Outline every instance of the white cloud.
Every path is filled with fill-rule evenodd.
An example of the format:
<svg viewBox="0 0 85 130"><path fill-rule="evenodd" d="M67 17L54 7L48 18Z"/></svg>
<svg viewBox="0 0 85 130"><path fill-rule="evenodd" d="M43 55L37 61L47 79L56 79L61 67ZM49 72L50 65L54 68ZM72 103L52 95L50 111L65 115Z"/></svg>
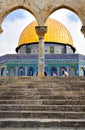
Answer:
<svg viewBox="0 0 85 130"><path fill-rule="evenodd" d="M34 20L34 17L29 13L26 12L28 11L23 11L23 16L25 17L21 18L17 18L14 20L11 19L11 20L7 18L8 19L3 22L2 27L4 31L0 36L0 44L1 42L0 51L0 55L6 54L9 53L16 53L15 50L15 49L18 44L19 37L22 31L30 22ZM70 32L73 38L74 44L74 45L76 48L78 53L84 54L85 56L85 50L84 45L85 47L85 41L84 37L80 31L82 25L80 21L76 15L75 16L74 14L76 20L74 20L72 16L74 15L70 12L71 11L67 11L66 9L61 10L57 11L50 16L51 17L55 19L56 19L62 23L67 27ZM71 13L72 15L70 15Z"/></svg>
<svg viewBox="0 0 85 130"><path fill-rule="evenodd" d="M34 20L34 18L31 14L24 12L24 17L20 19L20 18L15 19L17 20L13 20L13 21L7 18L8 19L4 21L2 25L3 30L4 30L2 34L0 36L0 44L1 42L0 51L0 55L13 53L17 53L15 51L15 49L18 45L18 41L21 33L24 28L32 21Z"/></svg>
<svg viewBox="0 0 85 130"><path fill-rule="evenodd" d="M82 24L80 20L77 15L70 11L65 9L60 9L62 10L59 10L52 14L50 17L55 19L59 21L66 26L69 31L71 34L73 39L74 45L76 49L76 52L82 54L84 54L85 56L85 40L84 36L81 32L80 30L82 26Z"/></svg>

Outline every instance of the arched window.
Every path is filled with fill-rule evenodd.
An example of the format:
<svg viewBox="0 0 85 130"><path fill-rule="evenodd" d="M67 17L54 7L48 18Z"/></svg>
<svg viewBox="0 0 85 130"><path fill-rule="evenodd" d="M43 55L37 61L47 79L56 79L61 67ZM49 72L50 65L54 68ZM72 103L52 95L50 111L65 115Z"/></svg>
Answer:
<svg viewBox="0 0 85 130"><path fill-rule="evenodd" d="M76 71L74 67L70 67L70 76L75 76Z"/></svg>
<svg viewBox="0 0 85 130"><path fill-rule="evenodd" d="M63 71L67 71L65 67L61 67L60 70L60 76L64 75L63 74Z"/></svg>
<svg viewBox="0 0 85 130"><path fill-rule="evenodd" d="M80 68L80 76L84 76L84 69L82 68Z"/></svg>
<svg viewBox="0 0 85 130"><path fill-rule="evenodd" d="M25 76L25 71L23 67L21 67L20 69L19 67L18 75L21 76Z"/></svg>
<svg viewBox="0 0 85 130"><path fill-rule="evenodd" d="M10 69L10 76L14 76L15 70L12 66Z"/></svg>
<svg viewBox="0 0 85 130"><path fill-rule="evenodd" d="M31 53L31 48L29 47L27 48L26 49L26 53Z"/></svg>
<svg viewBox="0 0 85 130"><path fill-rule="evenodd" d="M51 70L51 77L53 74L53 72L55 72L57 76L57 71L56 67L52 67Z"/></svg>
<svg viewBox="0 0 85 130"><path fill-rule="evenodd" d="M54 53L54 47L50 47L50 53Z"/></svg>
<svg viewBox="0 0 85 130"><path fill-rule="evenodd" d="M1 76L5 76L5 68L2 68L1 71Z"/></svg>
<svg viewBox="0 0 85 130"><path fill-rule="evenodd" d="M29 76L33 76L33 68L31 66L29 69Z"/></svg>

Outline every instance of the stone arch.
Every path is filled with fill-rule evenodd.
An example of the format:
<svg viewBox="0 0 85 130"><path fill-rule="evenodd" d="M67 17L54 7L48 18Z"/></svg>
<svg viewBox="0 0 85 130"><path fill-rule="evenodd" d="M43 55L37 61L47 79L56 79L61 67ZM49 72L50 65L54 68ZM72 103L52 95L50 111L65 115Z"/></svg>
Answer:
<svg viewBox="0 0 85 130"><path fill-rule="evenodd" d="M2 39L2 41L4 44L2 45L5 45L4 49L1 45L2 50L1 48L3 54L6 53L4 50L5 50L5 46L8 54L9 53L8 51L14 52L15 54L15 49L18 44L18 39L22 31L26 26L27 25L33 20L35 20L35 17L30 13L23 9L18 9L16 10L15 10L8 14L5 18L2 24L2 25L4 32L1 34L0 39ZM3 42L5 40L5 36L10 38L9 45L8 47L7 42ZM29 18L30 16L30 20ZM12 30L12 34L11 32ZM10 35L11 33L11 37ZM11 43L12 41L12 45Z"/></svg>
<svg viewBox="0 0 85 130"><path fill-rule="evenodd" d="M62 1L61 0L58 0L57 2L56 1L53 3L52 2L49 2L48 6L45 7L44 9L44 12L48 12L46 17L47 17L52 14L52 13L55 12L56 10L58 10L58 9L62 9L62 8L67 9L75 13L76 15L78 15L78 17L81 19L82 23L84 18L85 18L83 17L85 12L84 11L84 4L85 4L85 2L83 1L80 2L80 1L74 1L74 0L72 0L68 2L68 0ZM83 8L81 9L81 8ZM45 20L46 20L47 18ZM81 11L80 11L81 10ZM85 21L84 21L85 22Z"/></svg>
<svg viewBox="0 0 85 130"><path fill-rule="evenodd" d="M82 8L82 12L81 10L80 12L81 8L80 9L81 6L78 7L75 3L75 1L72 6L72 3L68 5L66 4L62 4L58 6L59 5L55 5L55 7L54 7L50 10L49 10L47 15L44 20L46 23L46 21L51 14L60 9L66 9L70 11L71 11L77 15L80 20L82 24L81 31L84 35L85 37L85 23L84 16L85 14L84 13L85 11L83 11L84 5ZM71 2L72 2L72 1L71 0Z"/></svg>
<svg viewBox="0 0 85 130"><path fill-rule="evenodd" d="M31 12L31 16L32 14L36 20L37 21L36 17L35 12L32 11L32 9L28 8L23 5L16 4L18 5L14 4L16 5L12 5L8 8L7 8L0 13L1 17L0 18L0 32L3 32L3 29L1 27L2 23L7 15L13 12L14 11L19 10L17 9L22 9L28 11L30 14ZM10 5L10 4L9 3L9 5ZM3 6L2 7L3 9Z"/></svg>
<svg viewBox="0 0 85 130"><path fill-rule="evenodd" d="M66 9L73 12L74 13L80 18L76 10L75 10L69 6L65 6L61 5L62 6L57 7L53 10L52 10L48 16L49 16L56 11L60 10L61 9Z"/></svg>
<svg viewBox="0 0 85 130"><path fill-rule="evenodd" d="M80 20L83 26L83 23L81 17L77 12L77 11L69 7L65 6L64 7L62 6L58 7L55 9L51 11L53 12L50 12L50 14L49 13L46 19L45 18L45 23L46 21L51 14L52 15L54 13L56 13L54 12L62 9L65 9L74 13Z"/></svg>
<svg viewBox="0 0 85 130"><path fill-rule="evenodd" d="M40 26L44 26L46 20L49 16L52 13L56 10L60 9L61 8L66 8L76 13L80 19L82 23L83 26L82 31L85 35L85 17L84 19L85 13L85 1L81 0L83 1L78 0L80 1L72 0L71 1L65 0L56 0L58 1L48 0L44 1L40 0L30 0L32 1L24 0L3 0L5 1L1 1L0 6L1 6L0 13L0 24L1 24L4 18L9 12L14 10L17 9L22 8L27 10L32 13L38 22L39 27ZM1 32L1 28L0 30Z"/></svg>

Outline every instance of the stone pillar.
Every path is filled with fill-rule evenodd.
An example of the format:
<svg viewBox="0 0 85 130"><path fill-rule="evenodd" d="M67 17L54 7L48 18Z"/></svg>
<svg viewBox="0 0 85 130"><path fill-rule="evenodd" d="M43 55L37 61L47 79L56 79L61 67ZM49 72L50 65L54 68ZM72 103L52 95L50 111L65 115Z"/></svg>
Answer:
<svg viewBox="0 0 85 130"><path fill-rule="evenodd" d="M82 26L81 31L84 35L85 38L85 26Z"/></svg>
<svg viewBox="0 0 85 130"><path fill-rule="evenodd" d="M0 14L0 35L3 31L2 26L1 28L2 23L3 19L2 21L2 16Z"/></svg>
<svg viewBox="0 0 85 130"><path fill-rule="evenodd" d="M47 27L45 26L36 26L35 28L39 38L38 51L38 76L44 76L44 36L47 31Z"/></svg>
<svg viewBox="0 0 85 130"><path fill-rule="evenodd" d="M1 27L0 28L0 33L4 32L3 31Z"/></svg>

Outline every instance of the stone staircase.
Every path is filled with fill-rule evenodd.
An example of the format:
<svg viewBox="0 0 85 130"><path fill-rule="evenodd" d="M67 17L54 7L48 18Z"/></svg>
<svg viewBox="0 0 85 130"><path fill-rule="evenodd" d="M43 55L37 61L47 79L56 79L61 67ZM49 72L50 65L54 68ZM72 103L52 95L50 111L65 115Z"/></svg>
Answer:
<svg viewBox="0 0 85 130"><path fill-rule="evenodd" d="M71 127L74 128L82 128L81 130L85 129L85 77L40 77L34 76L36 77L0 77L0 128L58 128L68 128L64 130L66 130Z"/></svg>

